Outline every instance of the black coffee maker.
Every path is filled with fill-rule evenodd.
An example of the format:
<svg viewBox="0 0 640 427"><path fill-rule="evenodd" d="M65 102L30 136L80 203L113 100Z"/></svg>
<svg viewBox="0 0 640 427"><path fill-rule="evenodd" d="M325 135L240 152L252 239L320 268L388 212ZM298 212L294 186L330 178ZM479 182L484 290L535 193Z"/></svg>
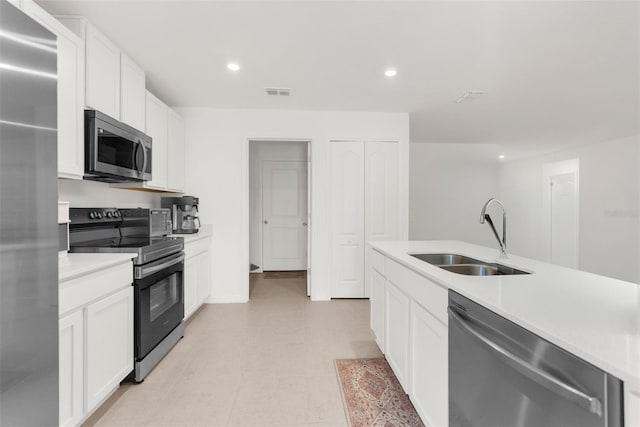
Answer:
<svg viewBox="0 0 640 427"><path fill-rule="evenodd" d="M172 212L172 222L173 234L189 234L198 233L200 226L200 221L198 215L198 207L199 201L198 197L188 196L181 197L161 197L161 208L170 208Z"/></svg>

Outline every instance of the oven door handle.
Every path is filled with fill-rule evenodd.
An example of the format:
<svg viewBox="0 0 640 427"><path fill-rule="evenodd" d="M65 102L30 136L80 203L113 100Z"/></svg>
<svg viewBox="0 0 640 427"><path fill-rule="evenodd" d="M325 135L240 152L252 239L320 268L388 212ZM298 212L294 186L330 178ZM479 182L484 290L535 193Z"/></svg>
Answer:
<svg viewBox="0 0 640 427"><path fill-rule="evenodd" d="M497 358L523 375L541 386L574 403L588 410L592 413L598 416L602 416L602 405L600 401L597 397L590 396L525 360L521 358L495 343L472 327L454 308L448 306L447 310L450 318L466 332L489 350Z"/></svg>
<svg viewBox="0 0 640 427"><path fill-rule="evenodd" d="M142 266L136 266L134 270L134 279L142 279L155 273L184 261L185 257L184 253L180 253L165 259Z"/></svg>

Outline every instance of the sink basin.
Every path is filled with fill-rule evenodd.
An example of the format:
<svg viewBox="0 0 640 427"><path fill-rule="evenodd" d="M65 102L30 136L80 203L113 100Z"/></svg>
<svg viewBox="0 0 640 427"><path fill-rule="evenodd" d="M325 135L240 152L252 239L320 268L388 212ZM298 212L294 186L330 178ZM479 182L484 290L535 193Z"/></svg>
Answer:
<svg viewBox="0 0 640 427"><path fill-rule="evenodd" d="M478 276L508 275L531 274L525 271L506 266L501 264L484 262L467 256L456 254L410 254L410 255L423 261L436 266L453 273L465 275Z"/></svg>
<svg viewBox="0 0 640 427"><path fill-rule="evenodd" d="M483 264L483 262L479 260L469 257L463 255L455 254L410 254L410 255L428 263L439 266L446 265L469 264Z"/></svg>
<svg viewBox="0 0 640 427"><path fill-rule="evenodd" d="M467 264L445 265L439 265L438 267L454 273L466 275L477 276L506 275L527 274L531 274L524 271L498 264L492 264Z"/></svg>

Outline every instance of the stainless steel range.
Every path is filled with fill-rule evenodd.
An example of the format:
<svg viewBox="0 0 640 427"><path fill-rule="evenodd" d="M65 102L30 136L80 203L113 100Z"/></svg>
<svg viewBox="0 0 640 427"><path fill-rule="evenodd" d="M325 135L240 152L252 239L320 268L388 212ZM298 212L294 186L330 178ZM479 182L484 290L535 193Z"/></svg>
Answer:
<svg viewBox="0 0 640 427"><path fill-rule="evenodd" d="M127 379L140 383L146 376L180 339L184 334L184 300L183 296L184 244L182 237L157 236L150 237L149 213L147 209L85 208L71 208L70 213L70 222L69 230L70 252L99 253L136 253L134 260L134 346L135 352L134 370Z"/></svg>

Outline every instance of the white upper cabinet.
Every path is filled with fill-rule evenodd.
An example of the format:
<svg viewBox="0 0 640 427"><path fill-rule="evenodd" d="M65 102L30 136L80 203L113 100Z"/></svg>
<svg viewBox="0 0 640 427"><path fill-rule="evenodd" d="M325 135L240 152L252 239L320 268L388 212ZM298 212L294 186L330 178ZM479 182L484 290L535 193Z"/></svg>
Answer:
<svg viewBox="0 0 640 427"><path fill-rule="evenodd" d="M84 147L83 124L84 94L84 45L81 38L43 9L32 0L25 0L22 5L24 12L57 36L58 98L57 102L58 126L58 176L64 178L82 179L84 172Z"/></svg>
<svg viewBox="0 0 640 427"><path fill-rule="evenodd" d="M87 25L85 37L86 49L86 96L85 101L87 106L100 111L114 118L120 118L120 49L92 25Z"/></svg>
<svg viewBox="0 0 640 427"><path fill-rule="evenodd" d="M166 190L168 181L168 144L167 146L168 129L167 122L169 109L162 101L147 91L146 96L146 122L145 133L152 137L152 180L145 183L147 188Z"/></svg>
<svg viewBox="0 0 640 427"><path fill-rule="evenodd" d="M184 191L185 185L185 123L183 118L174 111L170 109L168 111L168 176L168 189L174 191L180 192Z"/></svg>
<svg viewBox="0 0 640 427"><path fill-rule="evenodd" d="M136 129L143 131L145 127L146 92L145 87L145 72L130 58L124 54L121 54L120 67L120 120Z"/></svg>

